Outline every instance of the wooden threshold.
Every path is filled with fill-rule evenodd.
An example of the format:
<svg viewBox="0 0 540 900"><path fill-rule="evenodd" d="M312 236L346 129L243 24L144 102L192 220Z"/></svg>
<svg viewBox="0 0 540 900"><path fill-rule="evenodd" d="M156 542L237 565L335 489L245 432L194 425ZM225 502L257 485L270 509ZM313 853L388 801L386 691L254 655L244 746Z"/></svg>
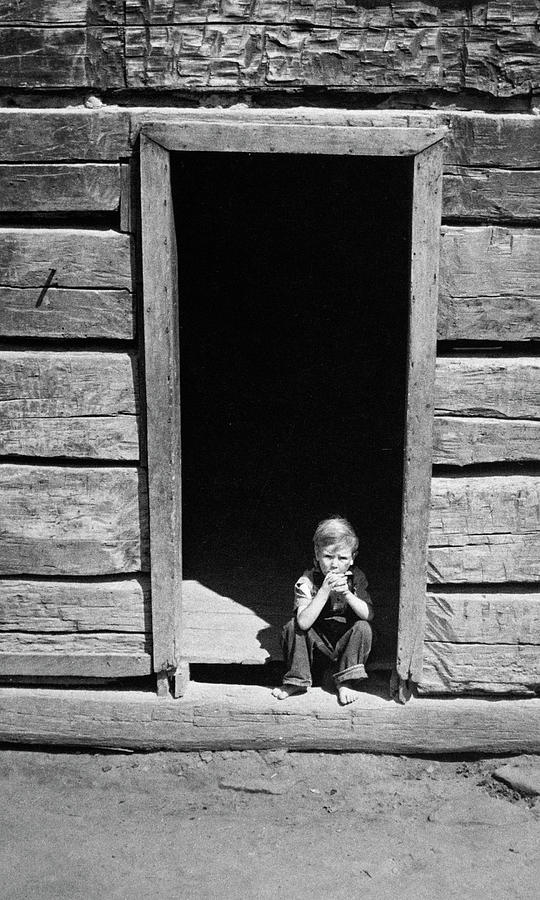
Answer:
<svg viewBox="0 0 540 900"><path fill-rule="evenodd" d="M272 699L269 687L225 685L191 682L182 701L158 698L152 692L128 692L19 688L0 688L0 742L146 750L241 749L285 748L299 750L337 750L383 753L438 754L540 752L540 699L413 698L405 707L389 700L376 685L351 707L340 708L335 696L318 689L286 701Z"/></svg>

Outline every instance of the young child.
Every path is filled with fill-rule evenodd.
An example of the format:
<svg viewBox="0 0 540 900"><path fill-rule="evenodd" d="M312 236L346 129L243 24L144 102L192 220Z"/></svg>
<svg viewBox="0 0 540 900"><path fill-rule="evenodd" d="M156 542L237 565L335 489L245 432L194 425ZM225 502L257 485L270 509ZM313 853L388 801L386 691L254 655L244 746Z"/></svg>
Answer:
<svg viewBox="0 0 540 900"><path fill-rule="evenodd" d="M315 565L301 576L295 586L295 616L285 626L282 633L282 649L287 670L281 687L273 690L273 695L280 700L309 689L312 683L312 669L314 650L318 650L333 662L336 668L334 679L340 704L349 704L359 697L359 682L367 677L365 666L372 644L372 630L369 623L373 617L372 603L367 588L367 580L362 571L353 565L358 546L358 539L350 523L344 518L337 516L320 521L314 535Z"/></svg>

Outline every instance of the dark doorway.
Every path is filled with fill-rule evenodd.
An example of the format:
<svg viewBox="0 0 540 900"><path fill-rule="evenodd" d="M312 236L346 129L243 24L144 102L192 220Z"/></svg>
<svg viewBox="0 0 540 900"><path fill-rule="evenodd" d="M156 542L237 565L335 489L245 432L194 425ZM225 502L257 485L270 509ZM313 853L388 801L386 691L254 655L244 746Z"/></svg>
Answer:
<svg viewBox="0 0 540 900"><path fill-rule="evenodd" d="M378 653L391 655L397 634L412 182L412 160L389 158L191 152L171 155L179 265L182 425L183 577L196 580L256 611L259 598L272 596L287 616L291 613L293 582L311 562L311 537L319 519L334 512L347 516L361 539L357 563L367 574L376 607L376 622L382 635Z"/></svg>

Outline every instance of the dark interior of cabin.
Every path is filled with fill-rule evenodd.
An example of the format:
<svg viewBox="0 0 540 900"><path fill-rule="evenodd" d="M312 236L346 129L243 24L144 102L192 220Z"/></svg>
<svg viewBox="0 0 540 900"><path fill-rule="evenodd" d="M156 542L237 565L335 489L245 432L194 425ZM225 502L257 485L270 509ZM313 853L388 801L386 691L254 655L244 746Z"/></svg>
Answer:
<svg viewBox="0 0 540 900"><path fill-rule="evenodd" d="M173 185L179 265L182 418L183 578L193 579L264 616L272 608L274 622L291 616L294 580L312 563L312 534L319 519L336 512L351 519L360 540L357 562L367 575L374 601L379 639L373 655L390 663L394 652L397 622L412 178L412 163L402 159L282 154L186 153L173 155Z"/></svg>

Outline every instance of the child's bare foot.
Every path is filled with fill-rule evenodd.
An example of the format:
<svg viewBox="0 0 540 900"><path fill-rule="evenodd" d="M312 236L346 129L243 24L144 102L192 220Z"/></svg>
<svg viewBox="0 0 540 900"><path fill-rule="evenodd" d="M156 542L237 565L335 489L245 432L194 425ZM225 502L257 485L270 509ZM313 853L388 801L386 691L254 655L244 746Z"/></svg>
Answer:
<svg viewBox="0 0 540 900"><path fill-rule="evenodd" d="M347 705L356 701L360 696L362 691L358 690L359 682L357 681L349 681L347 682L343 682L338 685L337 690L339 703L342 705Z"/></svg>
<svg viewBox="0 0 540 900"><path fill-rule="evenodd" d="M272 690L272 695L280 700L288 699L287 698L296 694L303 693L307 692L307 687L291 684L284 684L280 687L277 687Z"/></svg>

